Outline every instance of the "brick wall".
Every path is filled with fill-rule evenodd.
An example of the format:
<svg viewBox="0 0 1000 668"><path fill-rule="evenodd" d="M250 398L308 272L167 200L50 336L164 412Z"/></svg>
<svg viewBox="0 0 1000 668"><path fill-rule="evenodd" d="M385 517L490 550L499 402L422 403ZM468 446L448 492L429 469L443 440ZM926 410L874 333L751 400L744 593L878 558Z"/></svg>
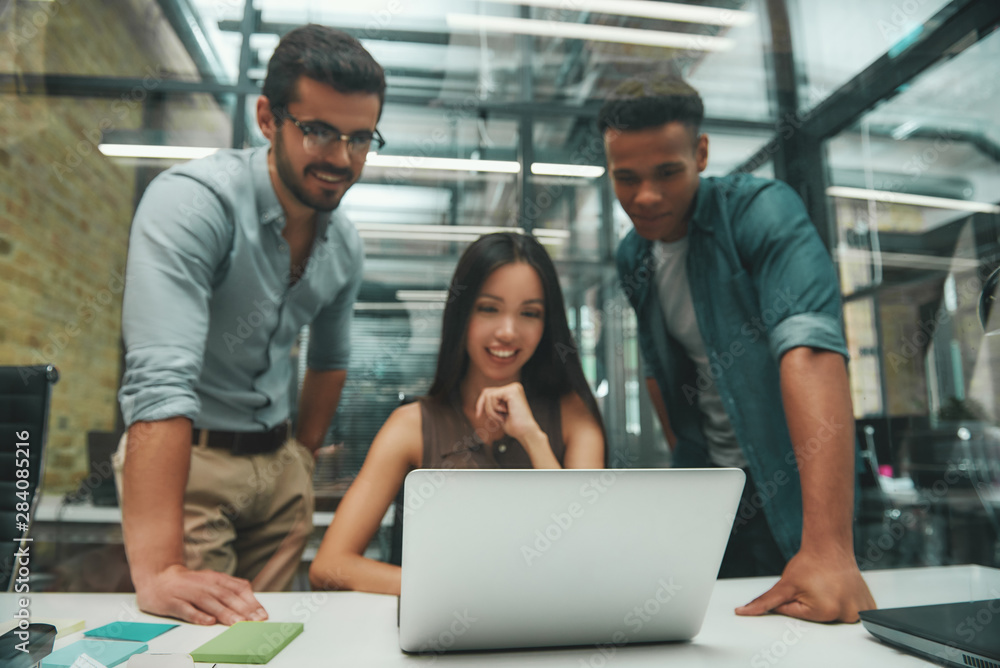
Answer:
<svg viewBox="0 0 1000 668"><path fill-rule="evenodd" d="M9 90L0 91L0 294L0 364L54 363L62 374L53 396L45 484L48 492L58 493L74 489L87 474L86 433L91 430L111 430L115 427L119 378L121 293L128 232L137 195L136 181L144 183L149 170L104 157L96 148L102 132L138 130L158 81L169 77L196 78L196 70L154 0L53 0L49 2L16 1L0 9L0 72L147 77L148 87L121 96L97 98L58 98ZM187 95L184 99L166 98L156 115L164 130L190 125L195 113L207 128L224 129L225 121L211 97Z"/></svg>

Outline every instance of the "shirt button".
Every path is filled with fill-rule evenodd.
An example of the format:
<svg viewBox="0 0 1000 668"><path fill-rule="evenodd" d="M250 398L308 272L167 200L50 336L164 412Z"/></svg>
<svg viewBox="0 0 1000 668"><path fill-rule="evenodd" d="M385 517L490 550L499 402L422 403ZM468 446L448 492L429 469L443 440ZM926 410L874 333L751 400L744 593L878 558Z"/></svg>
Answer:
<svg viewBox="0 0 1000 668"><path fill-rule="evenodd" d="M504 454L507 450L507 446L504 444L500 444L497 449L499 453Z"/></svg>

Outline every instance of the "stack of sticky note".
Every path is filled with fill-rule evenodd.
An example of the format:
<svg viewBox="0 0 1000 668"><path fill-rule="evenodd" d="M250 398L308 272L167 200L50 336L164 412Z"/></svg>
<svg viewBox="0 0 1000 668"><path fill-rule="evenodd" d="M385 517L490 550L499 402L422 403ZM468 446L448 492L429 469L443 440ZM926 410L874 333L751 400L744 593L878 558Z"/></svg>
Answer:
<svg viewBox="0 0 1000 668"><path fill-rule="evenodd" d="M235 623L218 636L204 644L191 653L194 661L210 663L266 664L303 631L303 623L262 622L247 622Z"/></svg>
<svg viewBox="0 0 1000 668"><path fill-rule="evenodd" d="M107 668L112 668L124 662L134 654L146 651L148 647L145 643L118 641L107 641L95 639L83 639L53 652L42 660L40 668L71 668L78 660L84 654L92 660L98 662Z"/></svg>
<svg viewBox="0 0 1000 668"><path fill-rule="evenodd" d="M176 624L155 624L123 621L111 623L84 633L85 638L60 649L42 659L41 668L71 668L84 654L89 660L109 668L120 665L134 654L147 651L148 647L146 642L179 625Z"/></svg>
<svg viewBox="0 0 1000 668"><path fill-rule="evenodd" d="M123 622L114 622L85 632L84 636L95 638L139 642L146 642L178 626L178 624L145 623L121 621Z"/></svg>

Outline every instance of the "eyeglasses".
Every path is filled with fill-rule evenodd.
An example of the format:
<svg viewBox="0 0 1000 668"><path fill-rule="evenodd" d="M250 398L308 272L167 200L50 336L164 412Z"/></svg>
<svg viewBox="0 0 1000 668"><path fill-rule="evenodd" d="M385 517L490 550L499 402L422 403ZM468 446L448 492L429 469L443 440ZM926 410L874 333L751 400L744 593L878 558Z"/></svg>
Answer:
<svg viewBox="0 0 1000 668"><path fill-rule="evenodd" d="M322 154L340 141L346 142L348 153L355 158L365 157L370 147L374 142L375 150L379 150L385 145L385 141L377 129L373 132L361 131L351 134L341 133L339 129L319 121L300 122L284 109L275 114L282 118L286 118L303 133L303 148L308 152L314 154Z"/></svg>

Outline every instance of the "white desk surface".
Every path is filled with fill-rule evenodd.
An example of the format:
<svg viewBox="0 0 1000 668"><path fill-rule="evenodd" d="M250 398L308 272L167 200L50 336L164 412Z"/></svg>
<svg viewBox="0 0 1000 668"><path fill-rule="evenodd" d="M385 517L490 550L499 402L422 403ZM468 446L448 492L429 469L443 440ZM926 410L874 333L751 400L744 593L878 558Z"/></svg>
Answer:
<svg viewBox="0 0 1000 668"><path fill-rule="evenodd" d="M695 666L769 668L773 666L929 666L934 664L879 643L860 624L842 625L813 624L779 616L739 618L732 611L764 591L777 578L752 578L717 582L702 630L691 642L623 646L603 649L596 647L413 656L402 654L398 648L395 597L345 592L296 592L258 595L274 621L304 622L305 631L268 664L271 668L333 666L348 668L426 665L436 662L449 666L537 666L573 668ZM881 608L1000 597L1000 570L976 566L870 571L864 575ZM115 621L163 621L136 611L134 595L114 594L52 594L31 594L31 612L37 616L85 619L87 629ZM148 643L151 652L189 652L222 631L222 627L181 626ZM14 594L0 594L0 619L10 620L17 602ZM57 640L57 648L83 637L78 633Z"/></svg>

